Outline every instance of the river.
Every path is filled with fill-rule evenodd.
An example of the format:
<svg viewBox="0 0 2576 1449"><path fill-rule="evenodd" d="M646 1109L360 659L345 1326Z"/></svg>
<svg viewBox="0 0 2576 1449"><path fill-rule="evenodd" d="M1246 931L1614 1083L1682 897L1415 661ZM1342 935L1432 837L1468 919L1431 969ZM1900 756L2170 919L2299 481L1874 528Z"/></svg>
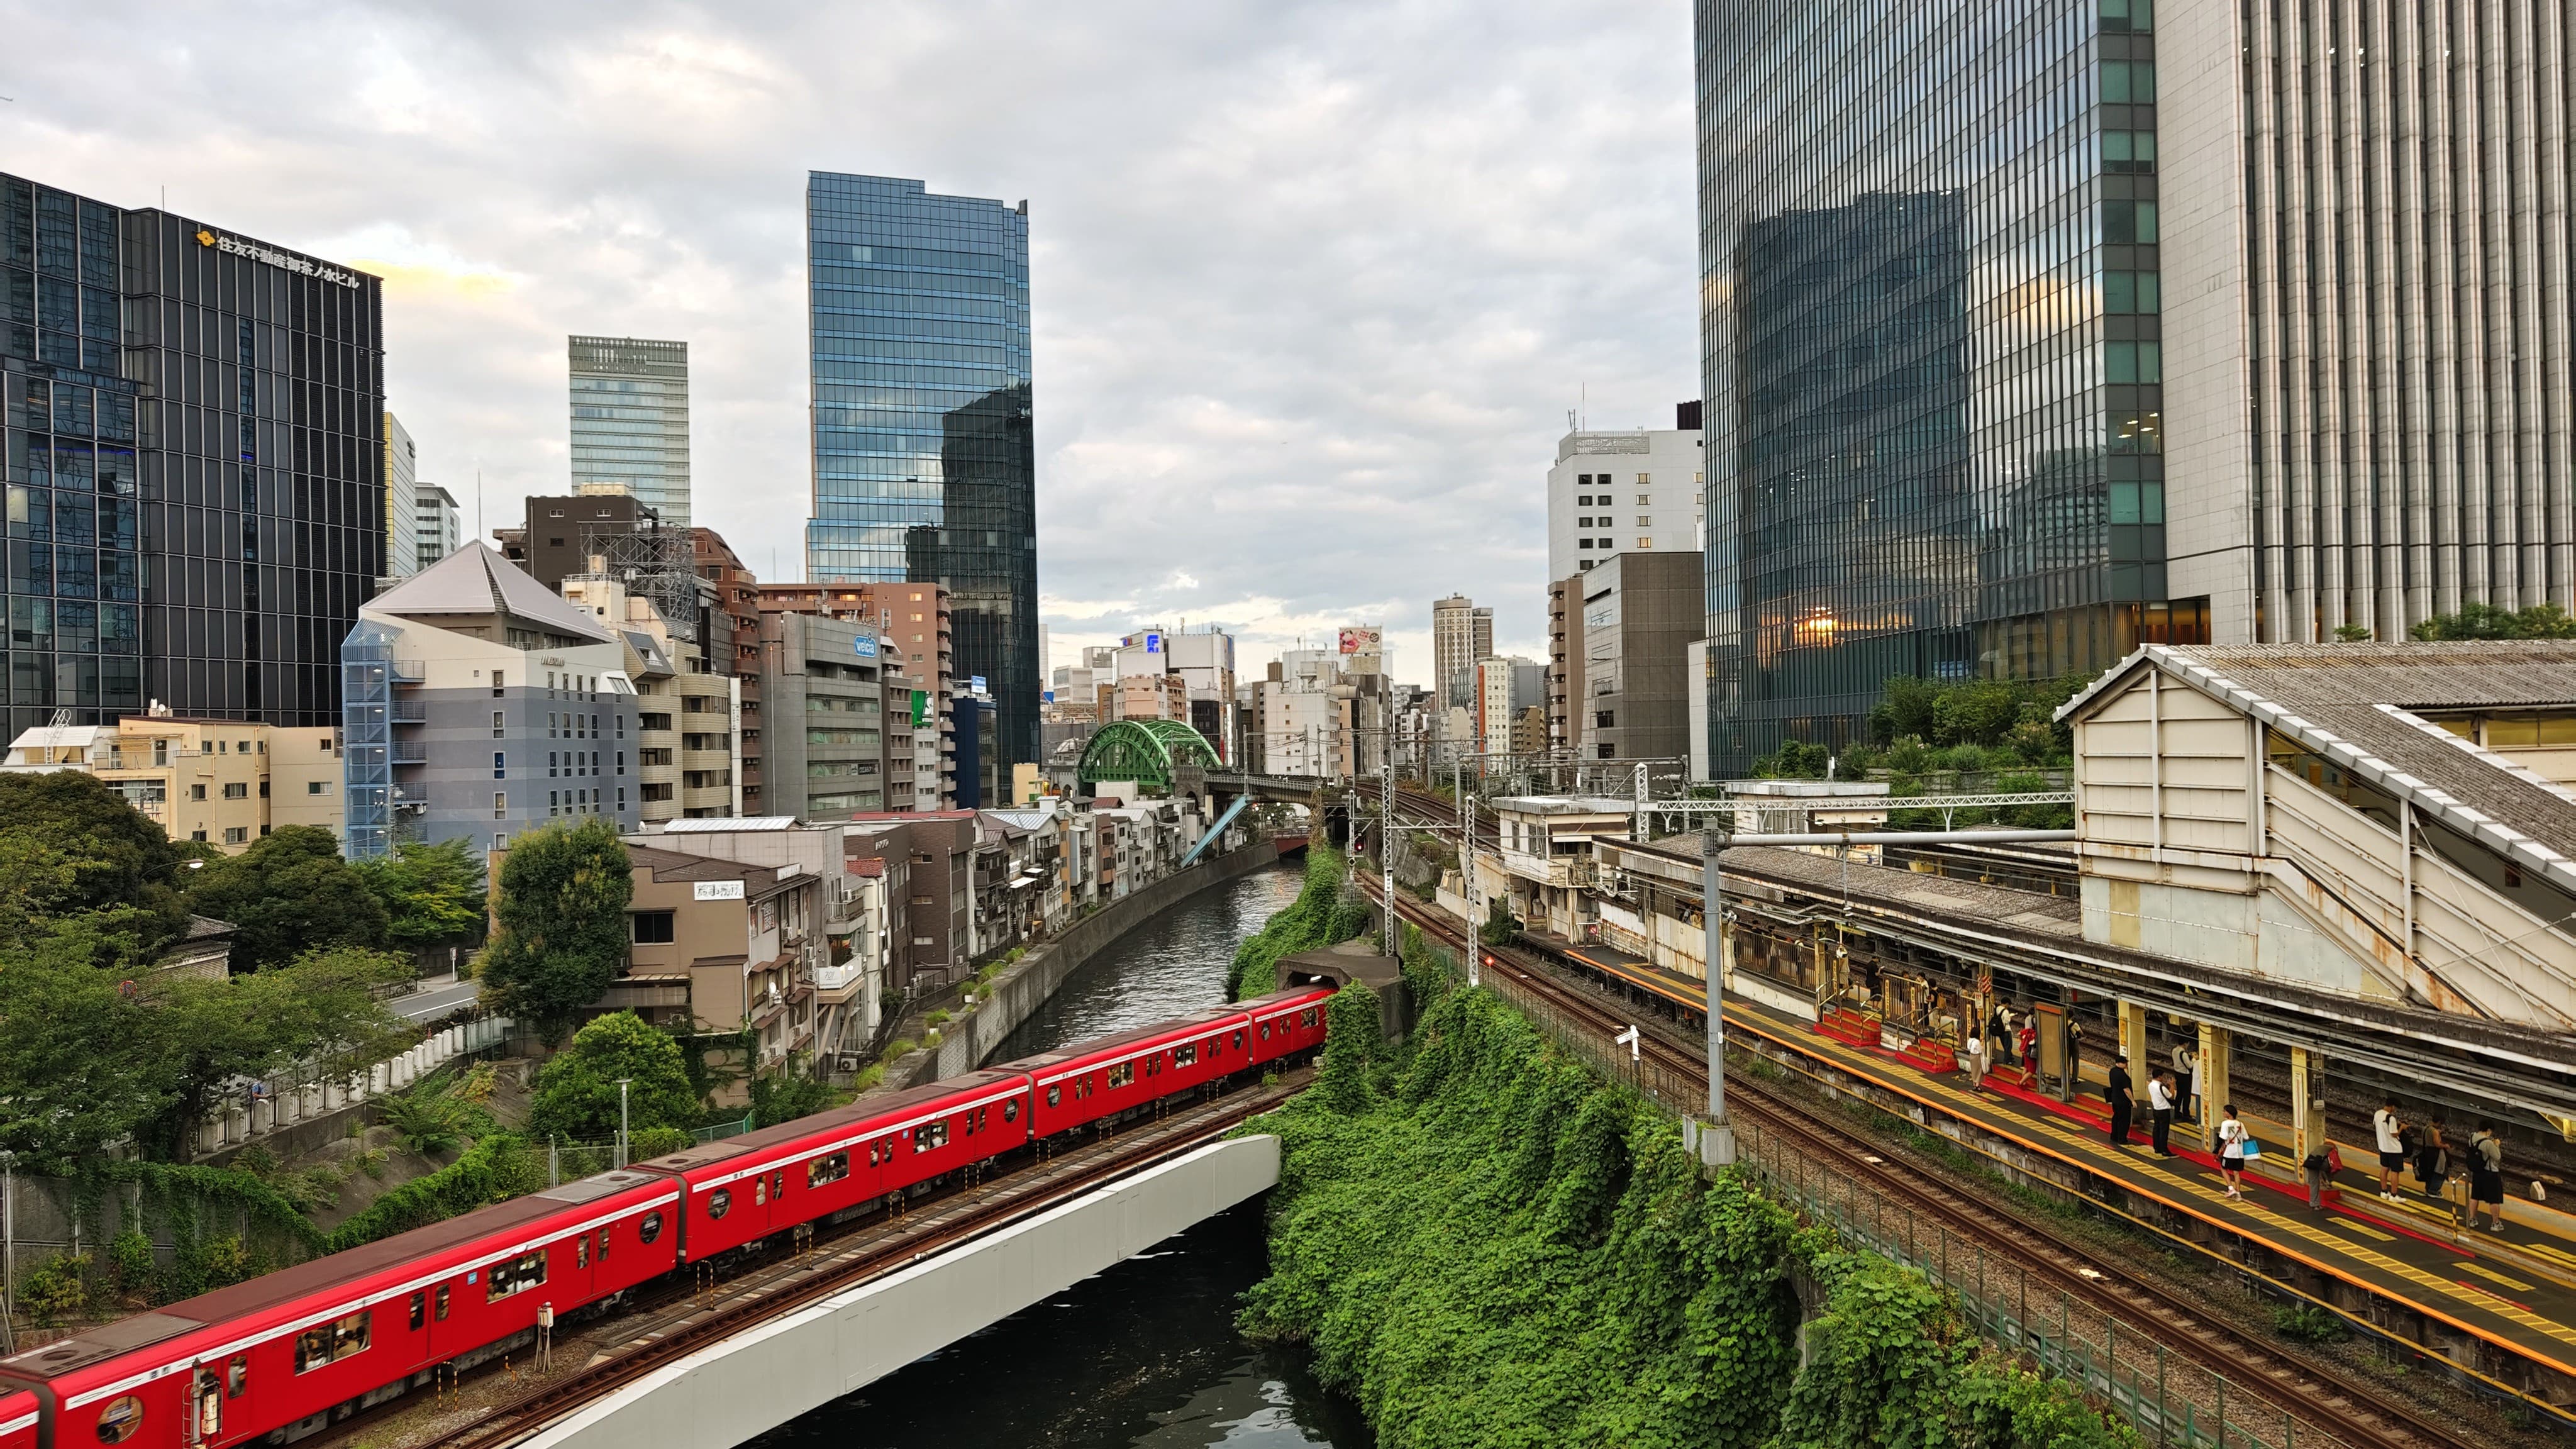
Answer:
<svg viewBox="0 0 2576 1449"><path fill-rule="evenodd" d="M758 1449L1370 1449L1374 1439L1354 1406L1315 1383L1300 1353L1248 1342L1233 1327L1238 1296L1267 1272L1261 1204L1242 1206L754 1441ZM1154 919L1084 965L996 1053L1007 1060L1219 1004L1234 948L1301 888L1302 870L1286 864L1207 890Z"/></svg>

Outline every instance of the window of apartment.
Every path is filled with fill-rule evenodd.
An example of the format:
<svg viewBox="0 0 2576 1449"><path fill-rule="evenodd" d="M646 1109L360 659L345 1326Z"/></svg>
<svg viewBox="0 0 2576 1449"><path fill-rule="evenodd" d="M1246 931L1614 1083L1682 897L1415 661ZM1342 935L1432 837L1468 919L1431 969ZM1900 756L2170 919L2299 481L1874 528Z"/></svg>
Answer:
<svg viewBox="0 0 2576 1449"><path fill-rule="evenodd" d="M675 911L664 910L635 912L630 917L633 928L632 940L637 944L670 944L675 942Z"/></svg>
<svg viewBox="0 0 2576 1449"><path fill-rule="evenodd" d="M196 842L206 842L208 839L207 831L200 829L192 832L191 839Z"/></svg>
<svg viewBox="0 0 2576 1449"><path fill-rule="evenodd" d="M621 740L625 737L625 718L621 715L616 718L615 731L615 737Z"/></svg>
<svg viewBox="0 0 2576 1449"><path fill-rule="evenodd" d="M549 791L549 817L561 814L561 797L559 791Z"/></svg>
<svg viewBox="0 0 2576 1449"><path fill-rule="evenodd" d="M207 786L202 783L195 783L190 785L190 798L194 801L203 801L207 799Z"/></svg>
<svg viewBox="0 0 2576 1449"><path fill-rule="evenodd" d="M617 810L622 814L627 808L627 789L621 785L617 790Z"/></svg>
<svg viewBox="0 0 2576 1449"><path fill-rule="evenodd" d="M1637 486L1651 486L1651 473L1640 472L1636 476Z"/></svg>
<svg viewBox="0 0 2576 1449"><path fill-rule="evenodd" d="M248 832L247 827L229 827L224 830L224 844L245 844L248 840Z"/></svg>
<svg viewBox="0 0 2576 1449"><path fill-rule="evenodd" d="M559 752L550 752L548 754L548 774L549 778L559 777Z"/></svg>
<svg viewBox="0 0 2576 1449"><path fill-rule="evenodd" d="M505 713L500 711L494 711L491 716L491 728L492 738L505 738L506 719Z"/></svg>
<svg viewBox="0 0 2576 1449"><path fill-rule="evenodd" d="M491 693L495 697L503 696L505 685L505 679L504 672L496 669L492 675ZM498 714L495 718L496 727L500 722Z"/></svg>
<svg viewBox="0 0 2576 1449"><path fill-rule="evenodd" d="M323 795L328 794L328 781L315 779L307 781L307 789L308 795Z"/></svg>
<svg viewBox="0 0 2576 1449"><path fill-rule="evenodd" d="M1586 474L1578 475L1578 486L1591 487L1594 481L1594 475Z"/></svg>
<svg viewBox="0 0 2576 1449"><path fill-rule="evenodd" d="M506 792L494 792L494 818L499 819L506 818L507 810L507 797ZM496 836L496 848L498 848Z"/></svg>
<svg viewBox="0 0 2576 1449"><path fill-rule="evenodd" d="M1637 541L1636 546L1640 549L1650 549L1653 545L1653 540L1648 537L1640 537Z"/></svg>
<svg viewBox="0 0 2576 1449"><path fill-rule="evenodd" d="M246 782L230 782L223 785L223 798L231 800L248 798L248 786Z"/></svg>
<svg viewBox="0 0 2576 1449"><path fill-rule="evenodd" d="M506 752L493 752L493 775L496 780L506 778Z"/></svg>

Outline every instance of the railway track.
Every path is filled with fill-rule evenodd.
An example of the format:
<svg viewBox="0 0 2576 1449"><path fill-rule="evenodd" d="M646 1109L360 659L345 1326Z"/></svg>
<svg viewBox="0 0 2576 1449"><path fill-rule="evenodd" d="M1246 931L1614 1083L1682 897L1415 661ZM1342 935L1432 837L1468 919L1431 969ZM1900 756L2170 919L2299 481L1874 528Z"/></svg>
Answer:
<svg viewBox="0 0 2576 1449"><path fill-rule="evenodd" d="M2261 1401L2303 1429L2280 1437L2315 1442L2320 1435L2363 1449L2412 1449L2416 1446L2478 1446L2492 1441L2452 1427L2355 1376L2286 1355L2265 1339L2209 1314L2156 1274L1998 1206L1932 1174L1887 1162L1880 1147L1843 1120L1745 1073L1729 1077L1730 1116L1753 1118L1762 1134L1783 1132L1808 1173L1835 1173L1843 1183L1865 1183L1909 1214L1908 1238L1938 1231L1962 1251L1980 1244L1991 1260L2028 1271L2027 1284L2058 1292ZM1685 1083L1702 1079L1706 1055L1659 1022L1633 1023L1615 1002L1570 983L1519 950L1488 948L1488 982L1502 981L1506 994L1525 993L1607 1039L1638 1024L1640 1060ZM1463 945L1463 933L1440 913L1398 897L1398 914L1453 947ZM2018 1332L2031 1332L2024 1313Z"/></svg>
<svg viewBox="0 0 2576 1449"><path fill-rule="evenodd" d="M1312 1074L1301 1069L1280 1074L1276 1085L1244 1088L1072 1152L1025 1160L1011 1171L905 1205L896 1219L879 1212L821 1234L797 1257L754 1266L749 1273L769 1275L767 1284L731 1285L740 1300L704 1313L670 1313L713 1290L693 1276L687 1285L668 1288L616 1317L626 1332L626 1348L513 1394L469 1420L405 1442L407 1449L504 1449L578 1409L689 1355L766 1321L791 1313L1205 1145L1292 1096ZM408 1395L332 1427L330 1444L357 1443L357 1433L418 1402ZM873 1243L867 1239L895 1222L952 1211L923 1232L897 1233ZM1067 1158L1105 1147L1109 1149L1067 1171ZM1040 1183L1033 1190L1012 1192L1033 1174Z"/></svg>

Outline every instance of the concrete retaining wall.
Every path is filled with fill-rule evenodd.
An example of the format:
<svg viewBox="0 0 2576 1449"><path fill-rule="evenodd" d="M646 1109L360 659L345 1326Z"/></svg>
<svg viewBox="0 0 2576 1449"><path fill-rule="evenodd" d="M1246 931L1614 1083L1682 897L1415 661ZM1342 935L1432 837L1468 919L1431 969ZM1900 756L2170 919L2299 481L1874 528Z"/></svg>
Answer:
<svg viewBox="0 0 2576 1449"><path fill-rule="evenodd" d="M1279 1140L1258 1135L1219 1142L985 1238L750 1331L668 1366L524 1442L532 1449L731 1449L1038 1302L1276 1184L1279 1170Z"/></svg>
<svg viewBox="0 0 2576 1449"><path fill-rule="evenodd" d="M937 1049L908 1056L890 1067L884 1085L891 1090L964 1073L982 1064L1080 966L1146 920L1211 886L1229 882L1278 860L1276 844L1265 839L1224 856L1205 859L1182 872L1153 883L1068 927L1060 936L1032 948L988 985L989 996L968 1015L949 1024ZM919 1040L918 1024L907 1022L899 1034Z"/></svg>

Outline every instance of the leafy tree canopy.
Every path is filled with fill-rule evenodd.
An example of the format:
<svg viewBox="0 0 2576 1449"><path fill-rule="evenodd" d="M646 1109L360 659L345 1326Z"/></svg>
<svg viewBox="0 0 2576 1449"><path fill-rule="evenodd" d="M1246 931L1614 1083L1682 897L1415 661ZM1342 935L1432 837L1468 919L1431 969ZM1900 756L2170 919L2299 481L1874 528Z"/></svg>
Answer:
<svg viewBox="0 0 2576 1449"><path fill-rule="evenodd" d="M389 914L387 938L395 946L413 950L468 940L483 926L486 891L483 861L465 836L433 844L406 842L393 854L358 862L353 868Z"/></svg>
<svg viewBox="0 0 2576 1449"><path fill-rule="evenodd" d="M72 871L68 886L58 881L49 887L48 911L56 913L87 909L138 908L150 913L150 920L135 923L150 945L173 938L186 927L175 889L175 873L184 853L173 846L162 827L134 808L121 794L85 771L0 774L0 838L37 842L60 853L59 865Z"/></svg>
<svg viewBox="0 0 2576 1449"><path fill-rule="evenodd" d="M581 1142L612 1138L619 1125L619 1078L629 1079L627 1106L629 1129L694 1126L701 1114L677 1042L628 1010L601 1015L583 1026L541 1072L532 1105L532 1130Z"/></svg>
<svg viewBox="0 0 2576 1449"><path fill-rule="evenodd" d="M2469 603L2455 613L2427 618L2410 629L2410 638L2419 641L2546 639L2576 639L2576 619L2554 603L2545 603L2514 611L2483 603Z"/></svg>
<svg viewBox="0 0 2576 1449"><path fill-rule="evenodd" d="M485 1000L494 1010L533 1022L549 1042L559 1041L575 1013L597 1001L615 978L628 950L627 908L632 898L632 880L625 846L609 821L595 816L574 827L552 826L518 836L505 856L494 913L498 929L481 962Z"/></svg>
<svg viewBox="0 0 2576 1449"><path fill-rule="evenodd" d="M418 1029L394 1016L377 997L377 988L407 979L414 973L407 958L358 946L334 945L304 953L286 965L222 979L161 976L143 982L143 996L154 1011L150 1026L167 1107L163 1138L170 1147L183 1140L184 1127L237 1092L244 1080L357 1069L382 1059L417 1039Z"/></svg>
<svg viewBox="0 0 2576 1449"><path fill-rule="evenodd" d="M234 971L253 971L288 961L307 951L340 947L377 948L386 944L388 916L385 906L368 887L366 880L341 857L337 842L327 828L288 825L257 841L240 855L209 861L193 871L185 902L191 911L233 923L240 931L231 954Z"/></svg>

